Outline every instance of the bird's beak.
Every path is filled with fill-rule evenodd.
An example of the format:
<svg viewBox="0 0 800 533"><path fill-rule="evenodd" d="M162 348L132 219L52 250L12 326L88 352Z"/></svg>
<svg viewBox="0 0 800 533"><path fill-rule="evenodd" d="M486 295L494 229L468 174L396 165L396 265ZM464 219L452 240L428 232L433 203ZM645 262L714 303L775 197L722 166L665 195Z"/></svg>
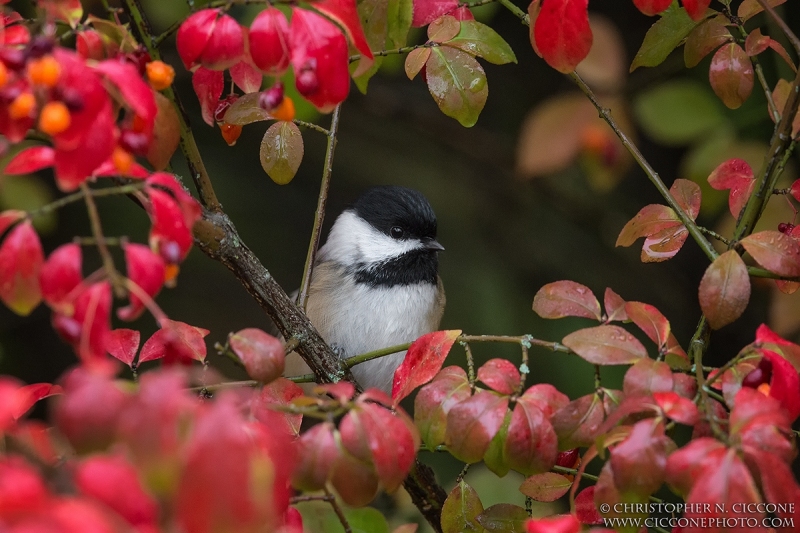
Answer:
<svg viewBox="0 0 800 533"><path fill-rule="evenodd" d="M434 251L444 251L445 249L439 242L433 239L429 239L431 240L425 240L423 244L425 248L426 249Z"/></svg>

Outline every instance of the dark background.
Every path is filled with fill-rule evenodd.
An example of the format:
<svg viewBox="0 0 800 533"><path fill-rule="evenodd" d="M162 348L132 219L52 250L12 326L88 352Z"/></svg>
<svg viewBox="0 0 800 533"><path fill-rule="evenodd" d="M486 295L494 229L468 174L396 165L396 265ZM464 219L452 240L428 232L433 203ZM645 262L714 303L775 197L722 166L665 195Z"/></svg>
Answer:
<svg viewBox="0 0 800 533"><path fill-rule="evenodd" d="M640 169L632 166L615 188L605 193L591 188L577 165L551 176L528 180L515 173L515 151L522 122L530 111L550 97L577 90L570 80L548 67L531 49L527 28L499 5L483 9L482 18L506 39L517 55L518 63L498 66L483 63L489 82L489 98L476 126L467 130L438 110L421 78L408 81L397 58L371 81L366 97L353 88L343 107L325 226L364 189L375 184L399 184L419 189L430 199L439 219L439 240L448 249L439 257L448 300L442 328L461 329L468 334L531 334L540 339L556 340L590 321L541 319L530 310L533 296L543 284L567 278L588 285L601 300L607 286L625 298L653 304L667 316L679 341L686 347L700 314L696 288L709 262L691 239L672 261L645 265L638 260L642 241L629 248L614 248L620 228L644 205L663 201ZM176 84L192 122L201 151L220 200L245 241L288 292L299 286L315 209L325 149L324 135L304 129L305 156L295 179L287 186L274 185L259 166L258 149L267 123L248 124L235 147L227 147L218 131L202 123L188 73L178 63L172 38L165 43L165 58L177 68ZM226 333L248 327L266 328L269 320L227 269L194 249L182 267L177 288L164 291L157 300L171 318L211 330L207 344L225 340ZM50 327L50 312L42 305L30 317L20 318L0 308L0 370L30 382L55 380L76 358ZM775 314L786 337L799 342L795 306L777 307L771 282L756 283L748 311L737 322L713 334L708 362L720 365L753 339L756 327ZM574 398L593 390L593 367L573 357L532 349L530 382L550 382ZM641 15L628 0L591 0L591 11L611 19L623 37L628 65L654 19ZM709 58L693 69L684 69L680 50L657 69L638 69L628 80L621 97L631 104L639 93L679 76L707 82ZM145 242L149 224L144 212L124 198L103 198L100 205L105 233ZM729 111L737 138L767 143L772 129L761 89L757 82L750 100L740 111ZM47 252L76 235L90 234L83 204L74 204L61 211L42 239ZM668 185L679 176L686 148L660 146L640 130L638 146ZM6 178L1 182L4 206L28 200L27 195L57 195L50 175L44 174L27 187ZM146 2L158 30L187 13L183 1ZM507 357L518 361L518 350L510 346L486 345L473 347L480 358ZM720 193L723 207L710 216L702 213L698 222L711 228L731 218L725 207L725 193ZM603 368L604 386L620 387L622 371ZM208 360L232 377L243 376L210 350ZM777 220L791 221L792 213L782 200L773 199ZM780 7L792 27L799 27L797 3ZM133 325L146 337L156 326L146 315ZM232 9L239 20L250 21L260 7ZM780 69L771 57L763 60L768 79L773 80ZM179 153L172 159L176 173L185 175L185 165ZM451 362L463 365L463 352L456 346ZM441 467L443 476L455 474L458 464ZM86 272L98 262L90 250ZM327 115L307 118L328 126ZM411 35L410 42L422 42L420 32ZM744 113L756 120L736 121Z"/></svg>

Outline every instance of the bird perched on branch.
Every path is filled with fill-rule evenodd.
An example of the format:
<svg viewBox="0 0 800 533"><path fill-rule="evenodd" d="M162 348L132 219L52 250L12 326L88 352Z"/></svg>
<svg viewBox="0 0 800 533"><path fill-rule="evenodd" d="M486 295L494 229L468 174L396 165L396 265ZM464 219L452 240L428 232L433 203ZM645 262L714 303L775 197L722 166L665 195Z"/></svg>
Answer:
<svg viewBox="0 0 800 533"><path fill-rule="evenodd" d="M326 341L342 359L387 347L413 341L422 335L437 329L444 310L445 296L438 270L438 253L445 248L436 240L437 226L435 214L428 200L420 192L400 186L382 186L369 189L353 205L338 216L324 245L319 249L313 269L306 309L307 315ZM390 393L394 371L403 359L405 351L356 365L351 371L363 388L376 387ZM297 353L292 354L287 361L287 376L309 372Z"/></svg>

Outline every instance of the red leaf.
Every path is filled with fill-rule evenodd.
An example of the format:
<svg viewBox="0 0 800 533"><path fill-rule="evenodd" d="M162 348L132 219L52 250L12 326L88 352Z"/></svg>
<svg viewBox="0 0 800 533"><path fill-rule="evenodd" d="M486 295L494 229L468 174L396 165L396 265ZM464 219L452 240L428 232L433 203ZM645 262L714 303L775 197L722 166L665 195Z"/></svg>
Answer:
<svg viewBox="0 0 800 533"><path fill-rule="evenodd" d="M194 73L192 77L192 84L200 102L203 119L207 124L213 126L215 123L214 115L220 98L222 94L224 83L224 74L220 71L214 71L200 66Z"/></svg>
<svg viewBox="0 0 800 533"><path fill-rule="evenodd" d="M451 408L470 397L470 386L465 371L459 367L451 366L441 370L431 383L421 388L415 399L414 410L414 419L425 445L432 451L439 445L444 443L447 420L447 416Z"/></svg>
<svg viewBox="0 0 800 533"><path fill-rule="evenodd" d="M570 73L588 55L593 39L588 17L588 0L547 0L542 6L534 25L534 38L539 51L550 66L563 73Z"/></svg>
<svg viewBox="0 0 800 533"><path fill-rule="evenodd" d="M52 497L49 493L47 485L36 467L24 460L20 455L9 455L0 460L0 508L2 508L5 520L12 518L30 517L28 524L34 521L33 516L44 516L52 502ZM22 523L14 528L20 531L35 531L36 526L29 526L22 520Z"/></svg>
<svg viewBox="0 0 800 533"><path fill-rule="evenodd" d="M290 25L290 35L291 61L295 75L295 83L297 90L319 110L324 113L330 112L347 97L350 85L348 48L346 39L337 26L321 16L303 9L294 9Z"/></svg>
<svg viewBox="0 0 800 533"><path fill-rule="evenodd" d="M75 300L73 319L80 325L80 333L78 338L73 341L73 346L83 364L96 368L106 368L107 359L105 359L107 338L110 331L110 315L112 302L111 287L109 282L99 282L91 285L80 293Z"/></svg>
<svg viewBox="0 0 800 533"><path fill-rule="evenodd" d="M552 417L554 413L569 404L569 398L550 384L536 384L527 389L517 400L518 403L534 406L542 411L548 419Z"/></svg>
<svg viewBox="0 0 800 533"><path fill-rule="evenodd" d="M203 339L210 331L180 322L164 319L162 327L147 340L142 348L139 359L139 363L165 358L165 364L178 363L187 363L193 360L204 361L207 349Z"/></svg>
<svg viewBox="0 0 800 533"><path fill-rule="evenodd" d="M779 401L781 405L788 413L792 421L796 420L800 414L800 378L797 371L788 361L777 354L769 350L761 350L763 356L769 360L773 365L772 376L770 383L770 387L769 396Z"/></svg>
<svg viewBox="0 0 800 533"><path fill-rule="evenodd" d="M702 19L705 15L708 8L710 4L711 0L682 0L684 7L689 15L693 20L698 21Z"/></svg>
<svg viewBox="0 0 800 533"><path fill-rule="evenodd" d="M554 430L549 421L549 413L542 410L536 403L528 401L519 401L513 410L504 447L504 454L507 459L509 467L527 476L532 474L545 472L551 469L555 463L558 452L558 439Z"/></svg>
<svg viewBox="0 0 800 533"><path fill-rule="evenodd" d="M718 329L733 322L741 316L748 304L751 290L750 281L745 263L735 250L729 250L718 257L707 269L700 283L699 290L699 299L701 308L707 318L712 329Z"/></svg>
<svg viewBox="0 0 800 533"><path fill-rule="evenodd" d="M5 233L8 228L18 221L24 219L26 216L26 212L19 210L8 210L0 212L0 237L2 237Z"/></svg>
<svg viewBox="0 0 800 533"><path fill-rule="evenodd" d="M385 407L374 404L365 403L349 412L342 420L339 427L343 446L356 457L373 464L379 479L386 490L392 492L400 486L407 475L415 459L418 441L401 419Z"/></svg>
<svg viewBox="0 0 800 533"><path fill-rule="evenodd" d="M673 377L672 372L666 363L662 361L654 361L649 358L643 358L638 361L632 366L628 370L625 374L623 385L623 391L626 397L648 396L654 393L672 391L673 387Z"/></svg>
<svg viewBox="0 0 800 533"><path fill-rule="evenodd" d="M257 328L248 328L239 331L230 336L229 341L231 348L243 362L248 374L251 378L263 383L269 383L282 375L284 370L285 358L283 343L273 336Z"/></svg>
<svg viewBox="0 0 800 533"><path fill-rule="evenodd" d="M651 16L658 14L666 10L671 3L671 0L633 0L637 8L646 15Z"/></svg>
<svg viewBox="0 0 800 533"><path fill-rule="evenodd" d="M763 11L764 9L758 0L743 0L739 6L737 13L738 16L746 21L746 20ZM767 3L771 6L775 7L786 2L786 0L768 0Z"/></svg>
<svg viewBox="0 0 800 533"><path fill-rule="evenodd" d="M43 298L50 307L64 311L71 315L71 300L76 295L70 295L82 280L82 254L80 244L70 243L61 246L52 252L42 266L39 279Z"/></svg>
<svg viewBox="0 0 800 533"><path fill-rule="evenodd" d="M200 56L200 63L208 69L221 71L230 68L240 61L244 54L244 33L242 27L230 15L222 14L217 19L212 32Z"/></svg>
<svg viewBox="0 0 800 533"><path fill-rule="evenodd" d="M76 52L85 59L90 59L98 61L102 60L106 58L106 51L101 34L92 29L76 32Z"/></svg>
<svg viewBox="0 0 800 533"><path fill-rule="evenodd" d="M255 65L267 75L277 77L282 75L288 67L290 61L289 42L290 38L289 31L289 25L284 14L279 10L270 6L260 12L252 22L248 36L250 55Z"/></svg>
<svg viewBox="0 0 800 533"><path fill-rule="evenodd" d="M800 276L800 242L785 234L775 231L762 231L748 236L741 240L741 244L745 249L755 260L759 264L766 269L779 275L791 277Z"/></svg>
<svg viewBox="0 0 800 533"><path fill-rule="evenodd" d="M18 419L24 415L38 401L54 395L63 394L63 390L61 386L48 383L39 383L24 386L18 389L16 393L17 399L12 415L14 419Z"/></svg>
<svg viewBox="0 0 800 533"><path fill-rule="evenodd" d="M575 498L575 514L578 520L583 524L598 525L603 523L603 518L598 511L594 500L595 486L590 486L579 492Z"/></svg>
<svg viewBox="0 0 800 533"><path fill-rule="evenodd" d="M551 517L532 519L526 522L526 533L578 533L581 529L581 523L574 515L561 515Z"/></svg>
<svg viewBox="0 0 800 533"><path fill-rule="evenodd" d="M130 63L113 59L98 63L95 67L97 71L101 72L116 88L129 107L143 123L144 127L143 133L150 136L157 112L157 108L153 91L149 85L143 80L136 67Z"/></svg>
<svg viewBox="0 0 800 533"><path fill-rule="evenodd" d="M650 204L641 209L634 218L629 221L623 228L620 233L616 242L615 246L630 246L638 239L642 237L648 237L655 235L664 230L677 228L682 226L682 225L673 210L667 206L656 204Z"/></svg>
<svg viewBox="0 0 800 533"><path fill-rule="evenodd" d="M616 293L611 288L606 288L604 296L604 306L606 314L606 321L624 321L629 320L625 311L625 301Z"/></svg>
<svg viewBox="0 0 800 533"><path fill-rule="evenodd" d="M150 207L149 212L153 225L151 229L149 240L150 247L158 252L166 264L177 264L184 260L193 243L192 228L201 215L199 204L176 182L173 176L163 173L155 173L147 181L147 191L150 198ZM171 193L165 192L162 188L167 188Z"/></svg>
<svg viewBox="0 0 800 533"><path fill-rule="evenodd" d="M263 79L263 73L244 60L239 62L230 68L230 75L235 84L245 93L254 93L260 90Z"/></svg>
<svg viewBox="0 0 800 533"><path fill-rule="evenodd" d="M755 183L753 171L746 161L734 158L721 163L710 175L708 181L712 188L719 190L723 190L730 189L729 202L729 206L732 216L737 217L749 198Z"/></svg>
<svg viewBox="0 0 800 533"><path fill-rule="evenodd" d="M260 388L260 393L252 398L251 409L254 417L263 424L279 433L287 435L293 438L299 437L302 420L302 414L297 413L283 412L279 408L288 404L294 399L303 395L303 389L295 383L285 378L279 378Z"/></svg>
<svg viewBox="0 0 800 533"><path fill-rule="evenodd" d="M177 50L186 69L191 70L197 65L200 57L208 42L215 27L219 11L214 9L203 9L191 15L183 22L178 30L176 40Z"/></svg>
<svg viewBox="0 0 800 533"><path fill-rule="evenodd" d="M413 12L412 27L421 27L427 25L441 16L452 12L458 8L459 4L456 0L413 0Z"/></svg>
<svg viewBox="0 0 800 533"><path fill-rule="evenodd" d="M357 9L355 0L319 0L313 3L313 7L341 26L345 31L352 45L358 50L361 55L359 62L353 73L354 78L358 76L370 69L374 61L372 53L363 31Z"/></svg>
<svg viewBox="0 0 800 533"><path fill-rule="evenodd" d="M800 371L800 346L784 339L778 335L766 325L763 324L758 327L756 334L756 342L767 348L780 354L785 358L792 363L796 370Z"/></svg>
<svg viewBox="0 0 800 533"><path fill-rule="evenodd" d="M666 472L666 481L679 495L687 495L698 480L706 475L706 472L716 470L727 449L724 444L712 438L702 437L690 441L687 445L672 453L668 458Z"/></svg>
<svg viewBox="0 0 800 533"><path fill-rule="evenodd" d="M658 406L660 407L666 416L682 424L693 426L698 422L700 415L699 411L695 403L688 399L680 396L676 393L671 391L665 392L657 392L653 393L653 397Z"/></svg>
<svg viewBox="0 0 800 533"><path fill-rule="evenodd" d="M545 473L536 474L526 479L521 485L519 489L521 493L539 502L552 502L562 497L569 490L572 485L573 481L567 478L563 475L552 472L543 472Z"/></svg>
<svg viewBox="0 0 800 533"><path fill-rule="evenodd" d="M125 254L127 269L127 275L131 282L137 285L139 289L152 299L158 294L164 284L166 269L163 259L158 255L154 254L147 246L135 243L128 243L123 246ZM146 307L140 295L133 291L129 291L130 304L117 310L117 315L121 320L132 321L139 317Z"/></svg>
<svg viewBox="0 0 800 533"><path fill-rule="evenodd" d="M730 43L721 47L715 54L712 59L709 72L709 79L713 90L726 106L732 109L738 109L751 94L754 82L754 72L751 60L740 46L735 43Z"/></svg>
<svg viewBox="0 0 800 533"><path fill-rule="evenodd" d="M601 365L610 365L629 364L647 356L646 349L637 339L621 327L612 325L603 325L595 327L578 330L566 336L561 342L582 358L591 363Z"/></svg>
<svg viewBox="0 0 800 533"><path fill-rule="evenodd" d="M42 298L39 280L39 274L44 262L44 256L38 235L34 229L30 220L25 220L13 228L8 234L0 247L0 300L15 313L24 316L30 314L39 304Z"/></svg>
<svg viewBox="0 0 800 533"><path fill-rule="evenodd" d="M628 318L634 322L651 340L657 344L660 350L664 348L670 335L670 326L669 322L660 311L651 305L638 302L626 302L625 309Z"/></svg>
<svg viewBox="0 0 800 533"><path fill-rule="evenodd" d="M480 461L487 449L491 440L499 430L505 416L509 400L507 396L502 396L486 391L479 391L472 397L459 403L450 410L447 417L446 442L448 449L452 455L463 462L472 463Z"/></svg>
<svg viewBox="0 0 800 533"><path fill-rule="evenodd" d="M139 471L121 454L113 455L93 455L75 465L73 476L75 487L83 494L106 505L129 523L142 529L149 528L156 529L159 512L158 504L154 497L145 491L141 481Z"/></svg>
<svg viewBox="0 0 800 533"><path fill-rule="evenodd" d="M552 415L551 420L553 426L559 439L559 449L566 450L579 447L590 446L594 442L605 416L603 403L596 394L589 394L571 402Z"/></svg>
<svg viewBox="0 0 800 533"><path fill-rule="evenodd" d="M548 284L539 289L533 300L533 310L543 318L555 319L570 316L575 316L601 320L601 311L599 302L588 287L572 281L564 280Z"/></svg>
<svg viewBox="0 0 800 533"><path fill-rule="evenodd" d="M109 332L106 343L106 349L112 356L131 367L139 347L140 341L140 332L135 330L120 328Z"/></svg>
<svg viewBox="0 0 800 533"><path fill-rule="evenodd" d="M450 330L429 333L419 338L411 345L399 367L395 370L392 388L392 399L396 405L415 389L431 380L439 371L453 344L460 334L462 330Z"/></svg>
<svg viewBox="0 0 800 533"><path fill-rule="evenodd" d="M684 49L684 61L687 67L691 68L699 64L703 58L715 50L723 44L734 40L731 34L726 26L728 19L721 15L703 22L697 26L692 31L687 38Z"/></svg>
<svg viewBox="0 0 800 533"><path fill-rule="evenodd" d="M763 35L760 28L756 28L748 34L745 43L745 50L748 56L755 56L766 50L769 46L771 39L768 37Z"/></svg>
<svg viewBox="0 0 800 533"><path fill-rule="evenodd" d="M44 146L36 146L22 150L13 157L4 170L4 174L13 175L26 174L35 172L39 170L53 166L55 157L55 152L52 147Z"/></svg>
<svg viewBox="0 0 800 533"><path fill-rule="evenodd" d="M664 433L664 424L652 419L645 419L635 424L627 438L616 446L612 452L610 462L614 478L614 484L621 493L632 493L643 497L648 496L657 490L664 483L667 460L667 450L670 442Z"/></svg>
<svg viewBox="0 0 800 533"><path fill-rule="evenodd" d="M520 384L520 373L514 364L507 360L503 359L491 359L479 368L477 374L477 379L485 384L490 388L502 394L512 394Z"/></svg>

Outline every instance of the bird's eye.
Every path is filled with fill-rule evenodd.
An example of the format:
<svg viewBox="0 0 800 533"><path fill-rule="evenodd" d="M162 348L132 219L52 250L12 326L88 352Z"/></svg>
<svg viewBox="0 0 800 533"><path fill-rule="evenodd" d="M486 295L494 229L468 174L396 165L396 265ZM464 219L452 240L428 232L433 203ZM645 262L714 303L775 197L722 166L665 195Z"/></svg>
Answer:
<svg viewBox="0 0 800 533"><path fill-rule="evenodd" d="M403 229L399 226L393 226L390 230L391 237L395 239L400 239L403 237L405 233Z"/></svg>

